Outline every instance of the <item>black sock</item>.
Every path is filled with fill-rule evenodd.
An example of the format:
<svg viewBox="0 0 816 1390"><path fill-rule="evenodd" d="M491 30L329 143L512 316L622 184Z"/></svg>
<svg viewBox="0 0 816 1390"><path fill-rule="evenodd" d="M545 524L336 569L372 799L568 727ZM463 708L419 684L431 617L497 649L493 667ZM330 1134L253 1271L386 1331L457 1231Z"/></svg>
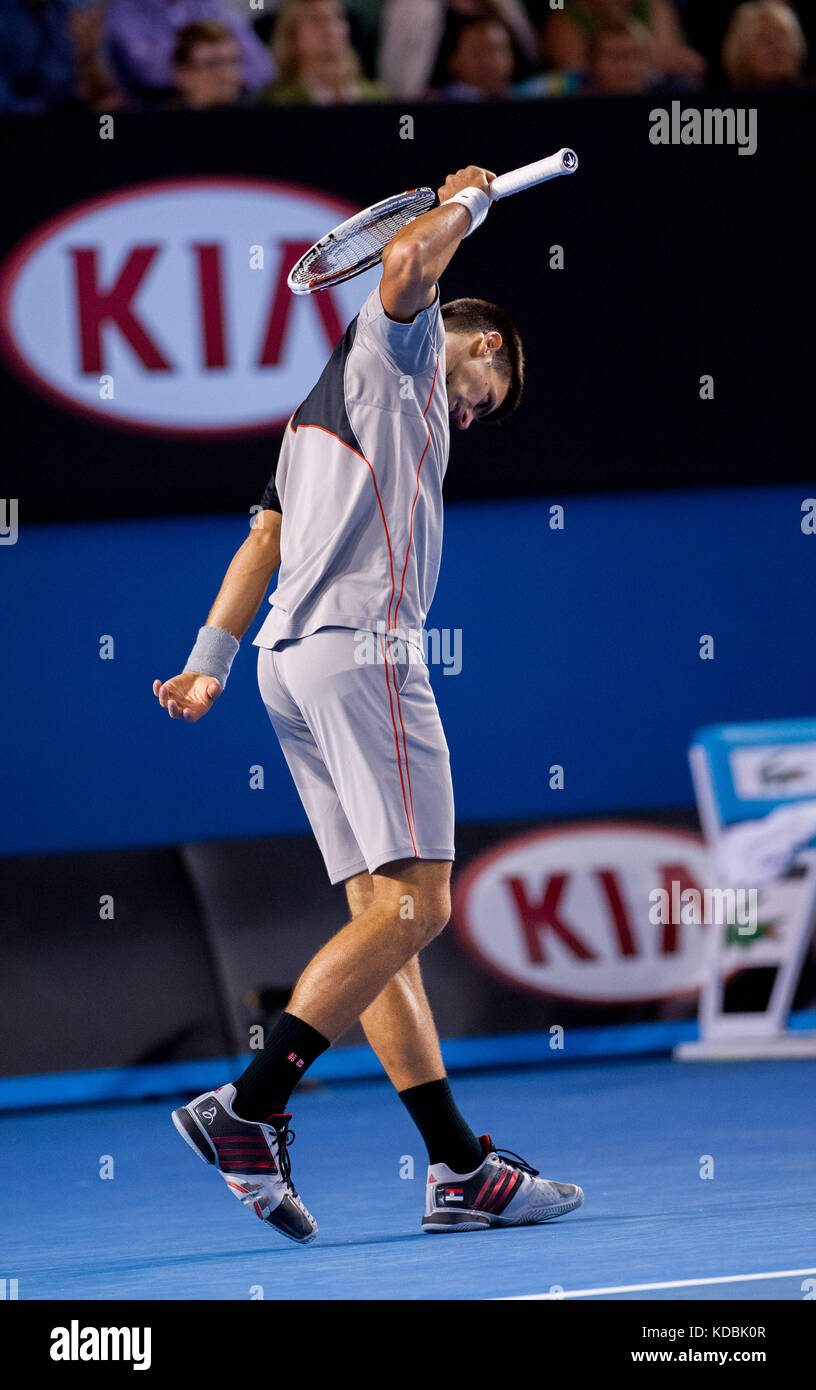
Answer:
<svg viewBox="0 0 816 1390"><path fill-rule="evenodd" d="M310 1065L330 1046L330 1042L310 1025L291 1014L284 1012L266 1039L264 1047L235 1082L236 1093L233 1105L234 1112L239 1118L261 1122L271 1114L284 1112L290 1095Z"/></svg>
<svg viewBox="0 0 816 1390"><path fill-rule="evenodd" d="M444 1163L457 1174L471 1173L482 1164L484 1153L480 1142L463 1118L454 1100L448 1079L444 1078L405 1089L399 1095L420 1132L428 1150L429 1164Z"/></svg>

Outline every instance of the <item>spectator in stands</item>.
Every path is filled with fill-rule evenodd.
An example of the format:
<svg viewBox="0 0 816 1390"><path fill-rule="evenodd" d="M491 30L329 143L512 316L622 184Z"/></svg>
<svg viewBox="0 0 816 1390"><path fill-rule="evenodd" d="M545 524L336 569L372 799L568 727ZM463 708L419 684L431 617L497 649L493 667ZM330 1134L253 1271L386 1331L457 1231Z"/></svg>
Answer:
<svg viewBox="0 0 816 1390"><path fill-rule="evenodd" d="M454 34L453 46L445 62L445 84L424 94L431 99L464 100L527 98L572 94L580 89L580 76L556 73L536 73L520 81L513 81L517 60L510 31L501 19L494 17L478 17L460 22Z"/></svg>
<svg viewBox="0 0 816 1390"><path fill-rule="evenodd" d="M463 23L477 19L496 19L504 25L512 40L517 75L522 78L536 71L540 67L536 34L521 0L446 0L386 0L381 23L378 62L379 76L391 91L400 97L419 98L431 89L440 89L446 84L449 58L456 45L457 30Z"/></svg>
<svg viewBox="0 0 816 1390"><path fill-rule="evenodd" d="M774 87L802 83L807 50L804 34L793 9L778 0L753 0L739 5L733 15L723 43L722 60L727 81L733 87Z"/></svg>
<svg viewBox="0 0 816 1390"><path fill-rule="evenodd" d="M707 76L710 84L720 86L725 82L721 66L721 53L724 38L739 0L683 0L683 21L684 29L692 45L705 56L709 64ZM805 70L806 74L813 72L816 55L816 6L812 0L785 0L786 7L793 11L799 21L809 50Z"/></svg>
<svg viewBox="0 0 816 1390"><path fill-rule="evenodd" d="M256 91L275 78L276 73L270 54L250 28L249 22L226 10L218 0L109 0L106 18L106 40L110 58L119 81L131 94L144 97L166 95L174 86L173 55L178 33L190 23L217 22L224 24L234 35L241 51L241 75L243 86L249 91Z"/></svg>
<svg viewBox="0 0 816 1390"><path fill-rule="evenodd" d="M592 95L629 95L647 92L656 85L652 37L644 25L635 20L623 20L616 23L611 22L594 29L589 37L587 52L588 69L583 90Z"/></svg>
<svg viewBox="0 0 816 1390"><path fill-rule="evenodd" d="M364 77L360 61L350 41L348 21L338 0L288 0L278 16L273 35L273 49L280 74L280 81L264 91L261 99L276 104L344 104L389 99L390 94L382 84Z"/></svg>
<svg viewBox="0 0 816 1390"><path fill-rule="evenodd" d="M0 15L0 112L37 112L51 106L69 103L75 98L73 53L68 28L69 0L5 0Z"/></svg>
<svg viewBox="0 0 816 1390"><path fill-rule="evenodd" d="M706 66L704 58L686 44L676 10L671 0L565 0L564 12L550 11L544 20L542 40L545 62L559 69L589 71L589 48L592 37L602 25L634 19L646 27L652 39L654 64L660 75L685 79L689 84L702 81Z"/></svg>
<svg viewBox="0 0 816 1390"><path fill-rule="evenodd" d="M225 25L215 22L187 24L178 34L173 57L173 66L177 96L176 104L197 110L236 104L242 96L242 60L240 47L232 30Z"/></svg>
<svg viewBox="0 0 816 1390"><path fill-rule="evenodd" d="M439 95L446 99L469 100L507 98L513 95L512 81L515 65L515 60L511 37L505 25L497 18L475 18L463 23L458 30L454 46L447 60L446 67L449 82L439 90Z"/></svg>
<svg viewBox="0 0 816 1390"><path fill-rule="evenodd" d="M75 75L75 90L79 101L97 111L109 113L125 105L125 95L118 86L105 53L103 28L104 24L104 0L72 0L73 7L68 18L68 30L72 47Z"/></svg>

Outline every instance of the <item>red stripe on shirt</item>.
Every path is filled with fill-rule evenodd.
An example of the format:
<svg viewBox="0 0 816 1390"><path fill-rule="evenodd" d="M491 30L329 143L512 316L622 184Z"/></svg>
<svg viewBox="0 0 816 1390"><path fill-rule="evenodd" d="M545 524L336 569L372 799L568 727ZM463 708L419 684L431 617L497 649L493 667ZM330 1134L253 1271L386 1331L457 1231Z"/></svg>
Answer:
<svg viewBox="0 0 816 1390"><path fill-rule="evenodd" d="M412 544L414 511L419 494L421 469L431 438L431 433L426 418L433 396L438 370L438 356L435 365L435 370L427 404L423 415L428 435L417 469L416 490L411 508L409 530L409 537L403 569L400 593L394 614L394 626L396 630L399 607L403 596L408 562ZM405 758L412 818L414 811L407 753L405 729L402 718L399 692L396 688L396 675L395 677L395 691L397 698L397 706L403 738L403 749Z"/></svg>

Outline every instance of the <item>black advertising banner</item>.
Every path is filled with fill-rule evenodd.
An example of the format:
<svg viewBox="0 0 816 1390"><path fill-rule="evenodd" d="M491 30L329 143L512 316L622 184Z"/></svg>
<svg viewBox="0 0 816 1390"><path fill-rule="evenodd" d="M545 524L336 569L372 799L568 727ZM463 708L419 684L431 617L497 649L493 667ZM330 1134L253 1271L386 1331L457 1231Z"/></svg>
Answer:
<svg viewBox="0 0 816 1390"><path fill-rule="evenodd" d="M441 184L447 172L476 161L499 173L569 145L580 155L578 172L493 207L488 227L467 242L443 279L443 299L472 294L499 302L518 323L527 352L529 407L485 434L445 483L449 499L792 480L810 477L809 365L799 337L813 258L806 206L815 115L807 92L750 97L753 140L727 143L727 123L693 145L673 140L676 111L665 109L665 144L651 98L336 109L327 141L324 111L307 109L116 115L107 134L93 114L5 119L0 167L4 192L0 229L0 405L4 422L4 489L28 520L244 509L259 497L274 464L282 425L307 391L375 274L299 302L285 288L285 274L302 248L354 210L405 187Z"/></svg>

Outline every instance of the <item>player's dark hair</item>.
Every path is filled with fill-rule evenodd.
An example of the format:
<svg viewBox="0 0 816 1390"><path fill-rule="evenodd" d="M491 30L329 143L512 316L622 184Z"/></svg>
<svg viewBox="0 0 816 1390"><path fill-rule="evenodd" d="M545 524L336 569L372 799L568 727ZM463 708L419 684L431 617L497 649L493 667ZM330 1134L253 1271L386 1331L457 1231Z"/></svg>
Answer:
<svg viewBox="0 0 816 1390"><path fill-rule="evenodd" d="M465 334L496 331L502 335L502 346L494 355L493 364L499 374L509 381L509 387L503 403L484 418L489 422L496 422L516 409L521 397L524 381L524 354L520 336L510 317L498 306L482 299L472 298L460 298L441 306L441 315L447 331Z"/></svg>

